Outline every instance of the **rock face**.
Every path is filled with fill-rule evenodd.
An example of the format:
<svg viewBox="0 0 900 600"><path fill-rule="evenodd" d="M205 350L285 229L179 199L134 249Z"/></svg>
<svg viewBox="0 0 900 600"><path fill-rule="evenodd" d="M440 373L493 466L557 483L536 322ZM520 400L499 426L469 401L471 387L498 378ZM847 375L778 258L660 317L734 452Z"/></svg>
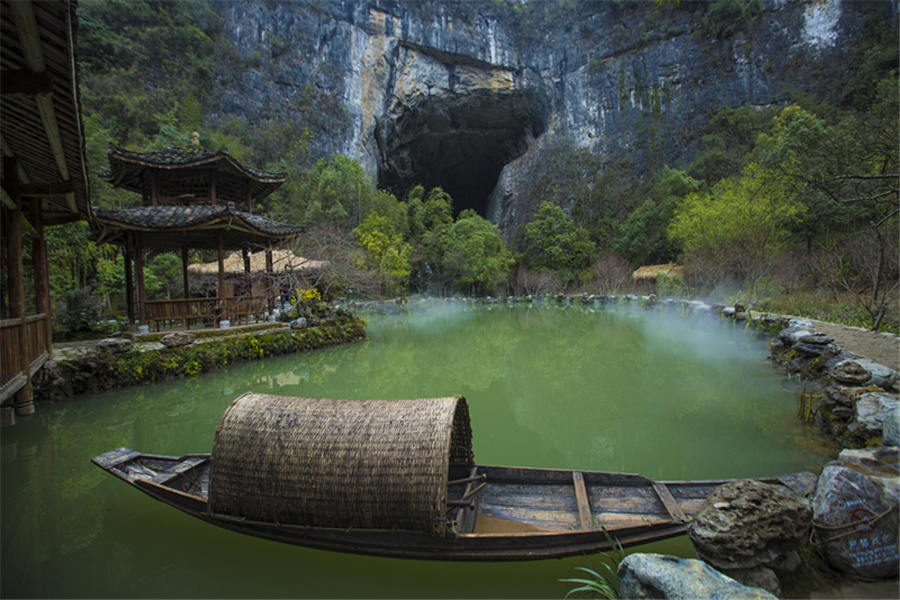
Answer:
<svg viewBox="0 0 900 600"><path fill-rule="evenodd" d="M898 550L898 504L900 500L900 451L895 447L882 447L874 450L843 450L837 460L826 465L820 476L814 501L814 541L818 550L834 568L855 576L875 578L897 577L900 558Z"/></svg>
<svg viewBox="0 0 900 600"><path fill-rule="evenodd" d="M657 554L633 554L626 557L619 565L620 589L622 598L659 598L692 600L698 598L773 599L777 597L761 589L748 587L724 575L702 561Z"/></svg>
<svg viewBox="0 0 900 600"><path fill-rule="evenodd" d="M762 566L781 566L808 538L812 509L809 502L788 488L750 480L740 480L720 486L704 503L689 527L689 535L699 558L720 569L747 569Z"/></svg>
<svg viewBox="0 0 900 600"><path fill-rule="evenodd" d="M554 15L535 19L514 2L475 0L464 2L401 2L389 0L319 0L315 2L241 2L209 0L238 56L220 62L212 118L223 121L233 114L253 123L281 122L299 132L307 128L311 161L336 153L356 157L381 186L401 195L414 184L441 185L455 198L457 209L474 208L498 224L506 238L538 208L528 204L532 167L547 161L550 152L562 142L599 157L608 165L626 157L637 174L651 164L685 164L699 151L699 140L714 113L722 106L760 108L783 105L790 89L811 94L832 88L847 72L846 58L860 39L866 3L765 1L757 15L719 30L707 16L707 3L645 3L589 2L560 3ZM884 22L897 24L891 3L880 3Z"/></svg>

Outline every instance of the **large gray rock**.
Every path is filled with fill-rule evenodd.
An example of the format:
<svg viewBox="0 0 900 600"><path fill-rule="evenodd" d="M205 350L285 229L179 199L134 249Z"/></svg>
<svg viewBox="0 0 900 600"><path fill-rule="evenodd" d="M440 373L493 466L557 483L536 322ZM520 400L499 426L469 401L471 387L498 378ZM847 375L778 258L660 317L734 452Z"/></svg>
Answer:
<svg viewBox="0 0 900 600"><path fill-rule="evenodd" d="M775 596L761 589L748 587L721 573L702 561L657 554L630 554L619 564L619 570L621 598L658 598L694 600L699 598L716 599L775 599Z"/></svg>
<svg viewBox="0 0 900 600"><path fill-rule="evenodd" d="M100 352L112 354L121 354L126 353L132 350L135 344L130 340L125 338L107 338L97 343L97 348Z"/></svg>
<svg viewBox="0 0 900 600"><path fill-rule="evenodd" d="M794 326L781 330L778 334L778 339L787 346L791 346L797 343L802 338L815 335L817 333L812 328L806 327L800 327Z"/></svg>
<svg viewBox="0 0 900 600"><path fill-rule="evenodd" d="M812 510L809 502L787 487L750 480L740 480L720 486L704 503L690 525L688 533L699 558L720 569L745 569L761 566L781 566L788 556L805 543L808 538Z"/></svg>
<svg viewBox="0 0 900 600"><path fill-rule="evenodd" d="M874 385L887 390L896 388L900 374L896 371L884 365L865 358L859 358L855 360L871 374L871 378L862 385L869 386Z"/></svg>
<svg viewBox="0 0 900 600"><path fill-rule="evenodd" d="M871 373L866 369L856 360L845 360L835 365L830 371L830 375L832 379L839 383L852 386L864 386L872 377Z"/></svg>
<svg viewBox="0 0 900 600"><path fill-rule="evenodd" d="M185 332L173 332L160 339L160 342L167 347L171 348L184 346L192 344L197 337L193 334Z"/></svg>
<svg viewBox="0 0 900 600"><path fill-rule="evenodd" d="M860 386L877 386L886 390L896 388L900 375L897 371L868 359L860 357L840 361L832 367L830 374L833 380L849 385Z"/></svg>
<svg viewBox="0 0 900 600"><path fill-rule="evenodd" d="M887 446L900 446L900 409L895 409L886 414L882 436L882 443Z"/></svg>
<svg viewBox="0 0 900 600"><path fill-rule="evenodd" d="M900 501L900 451L896 448L881 447L867 450L843 450L837 460L826 465L820 476L814 501L814 542L820 554L836 569L858 577L888 578L897 576L900 553L898 549L898 505Z"/></svg>
<svg viewBox="0 0 900 600"><path fill-rule="evenodd" d="M290 322L290 328L293 330L301 330L307 328L307 319L304 317L300 317L295 319Z"/></svg>
<svg viewBox="0 0 900 600"><path fill-rule="evenodd" d="M867 437L881 436L884 428L888 413L896 410L900 405L900 401L885 392L869 392L859 396L855 406L855 421L850 427L854 432Z"/></svg>

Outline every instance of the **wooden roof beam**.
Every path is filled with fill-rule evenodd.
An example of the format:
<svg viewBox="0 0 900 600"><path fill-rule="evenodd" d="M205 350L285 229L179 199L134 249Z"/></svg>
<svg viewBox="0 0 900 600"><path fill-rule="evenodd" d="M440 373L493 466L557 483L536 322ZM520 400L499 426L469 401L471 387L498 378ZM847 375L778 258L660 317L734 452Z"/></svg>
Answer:
<svg viewBox="0 0 900 600"><path fill-rule="evenodd" d="M42 44L35 16L33 11L32 2L12 2L11 6L26 67L34 73L44 73L46 69ZM65 182L70 179L58 124L53 106L52 94L42 94L35 97L48 142L62 178Z"/></svg>
<svg viewBox="0 0 900 600"><path fill-rule="evenodd" d="M38 94L48 94L52 93L52 78L48 72L39 73L35 73L28 70L4 70L0 72L0 92L3 95L16 94L20 93L33 95Z"/></svg>
<svg viewBox="0 0 900 600"><path fill-rule="evenodd" d="M0 188L0 201L2 201L2 205L11 210L17 210L18 208L17 204L12 200L11 196L7 193L5 189Z"/></svg>
<svg viewBox="0 0 900 600"><path fill-rule="evenodd" d="M14 158L16 157L4 138L0 134L0 148L4 157L10 158ZM20 162L16 160L16 168L18 176L18 181L23 184L28 184L30 180L27 174L24 170Z"/></svg>

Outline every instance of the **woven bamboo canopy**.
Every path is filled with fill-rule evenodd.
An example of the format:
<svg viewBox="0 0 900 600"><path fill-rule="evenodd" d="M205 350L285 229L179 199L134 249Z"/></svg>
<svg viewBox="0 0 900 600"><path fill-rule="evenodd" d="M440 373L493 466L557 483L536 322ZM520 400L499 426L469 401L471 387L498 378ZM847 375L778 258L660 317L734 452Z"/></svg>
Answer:
<svg viewBox="0 0 900 600"><path fill-rule="evenodd" d="M248 393L231 402L218 427L213 447L209 489L210 512L261 522L337 528L394 529L419 531L438 536L446 535L447 485L450 465L472 466L471 431L467 403L463 397L392 401L388 400L362 401L288 397Z"/></svg>
<svg viewBox="0 0 900 600"><path fill-rule="evenodd" d="M321 268L326 262L304 258L296 255L291 250L273 250L273 274L279 274L309 271ZM235 252L226 257L223 262L225 274L238 274L246 272L242 255ZM218 261L206 263L195 263L188 266L189 274L208 275L218 274ZM266 272L265 259L265 252L249 253L251 273L262 273Z"/></svg>

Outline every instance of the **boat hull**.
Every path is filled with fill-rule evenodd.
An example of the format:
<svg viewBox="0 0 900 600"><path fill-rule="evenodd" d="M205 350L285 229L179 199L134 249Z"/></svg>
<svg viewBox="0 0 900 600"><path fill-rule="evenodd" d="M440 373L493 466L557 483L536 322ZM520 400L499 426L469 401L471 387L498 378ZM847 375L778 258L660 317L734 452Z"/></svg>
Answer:
<svg viewBox="0 0 900 600"><path fill-rule="evenodd" d="M142 454L123 448L95 457L92 462L157 500L214 525L246 535L318 549L395 558L470 561L515 561L548 559L611 550L611 538L626 548L685 534L691 517L715 488L728 480L673 482L655 482L640 475L489 466L475 468L487 484L472 496L473 506L454 514L454 533L442 538L422 532L404 530L324 528L257 522L237 517L211 514L206 498L204 473L208 473L209 455L166 456ZM479 530L478 519L512 526L512 530ZM467 492L475 488L477 481L466 485Z"/></svg>

